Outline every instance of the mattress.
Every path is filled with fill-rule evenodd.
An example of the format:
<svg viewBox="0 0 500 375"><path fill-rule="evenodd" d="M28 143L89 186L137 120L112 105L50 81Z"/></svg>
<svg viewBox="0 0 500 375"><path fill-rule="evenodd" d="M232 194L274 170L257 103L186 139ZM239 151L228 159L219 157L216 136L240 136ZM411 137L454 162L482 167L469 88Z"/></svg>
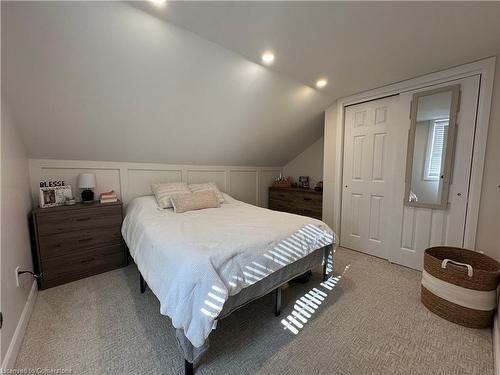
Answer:
<svg viewBox="0 0 500 375"><path fill-rule="evenodd" d="M194 348L202 348L221 314L228 299L282 269L301 260L316 250L335 243L335 236L327 225L316 219L264 209L238 201L225 194L225 202L219 207L177 214L171 209L160 209L153 196L139 197L129 203L122 228L122 233L132 256L148 285L160 302L160 312L170 317L175 328L182 331L184 336Z"/></svg>

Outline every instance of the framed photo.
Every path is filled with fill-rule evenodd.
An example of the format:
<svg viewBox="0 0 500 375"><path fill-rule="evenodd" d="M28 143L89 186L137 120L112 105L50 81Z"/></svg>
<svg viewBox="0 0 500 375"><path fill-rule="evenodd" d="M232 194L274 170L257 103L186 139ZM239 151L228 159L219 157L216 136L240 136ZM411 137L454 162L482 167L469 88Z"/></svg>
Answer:
<svg viewBox="0 0 500 375"><path fill-rule="evenodd" d="M52 207L62 205L64 205L67 198L70 199L72 198L72 193L71 186L56 186L52 187L40 187L40 208Z"/></svg>
<svg viewBox="0 0 500 375"><path fill-rule="evenodd" d="M299 186L300 188L309 189L310 185L309 184L309 176L300 176L299 179Z"/></svg>

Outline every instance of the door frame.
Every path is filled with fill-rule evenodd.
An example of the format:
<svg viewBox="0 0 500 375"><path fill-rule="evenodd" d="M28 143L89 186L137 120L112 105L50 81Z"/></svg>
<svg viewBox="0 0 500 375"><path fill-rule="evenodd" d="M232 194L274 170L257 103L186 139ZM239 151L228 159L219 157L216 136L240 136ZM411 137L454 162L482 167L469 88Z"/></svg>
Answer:
<svg viewBox="0 0 500 375"><path fill-rule="evenodd" d="M336 139L335 145L336 149L333 191L333 225L340 239L340 231L342 199L342 186L344 147L345 107L364 102L378 99L443 83L476 75L480 75L480 83L472 161L464 235L464 247L475 250L480 200L484 167L484 163L492 97L496 58L493 56L488 58L392 84L346 97L338 99L336 104L337 116L335 135Z"/></svg>

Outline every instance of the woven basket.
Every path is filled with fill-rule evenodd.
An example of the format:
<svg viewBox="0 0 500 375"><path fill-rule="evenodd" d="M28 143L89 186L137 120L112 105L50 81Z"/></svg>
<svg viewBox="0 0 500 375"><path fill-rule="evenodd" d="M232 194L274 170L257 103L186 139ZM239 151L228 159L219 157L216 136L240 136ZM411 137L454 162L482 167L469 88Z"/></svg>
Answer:
<svg viewBox="0 0 500 375"><path fill-rule="evenodd" d="M434 247L426 250L424 256L424 269L422 277L421 298L422 303L432 312L445 319L464 326L474 328L485 328L491 325L497 301L496 292L500 274L500 266L498 262L487 256L474 251L451 247Z"/></svg>

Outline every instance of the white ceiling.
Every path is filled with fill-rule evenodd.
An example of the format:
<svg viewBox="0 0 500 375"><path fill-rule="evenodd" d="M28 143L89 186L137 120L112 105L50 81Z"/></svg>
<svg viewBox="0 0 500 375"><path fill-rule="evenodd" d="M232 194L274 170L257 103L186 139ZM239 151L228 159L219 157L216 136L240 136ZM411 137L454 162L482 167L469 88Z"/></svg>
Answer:
<svg viewBox="0 0 500 375"><path fill-rule="evenodd" d="M229 2L170 2L162 9L149 3L83 2L2 2L2 98L8 100L31 157L181 163L252 165L283 165L322 135L322 112L338 97L500 53L500 3L445 3ZM276 55L275 64L269 69L260 65L260 54L270 48ZM320 76L329 78L329 85L321 91L310 88Z"/></svg>
<svg viewBox="0 0 500 375"><path fill-rule="evenodd" d="M203 2L168 2L164 8L159 8L148 2L139 2L134 5L238 53L252 61L260 63L261 53L267 49L275 52L275 60L272 69L289 76L301 83L313 87L318 78L325 77L330 81L324 90L332 100L355 93L500 53L500 2L390 2L314 2L306 1L292 2Z"/></svg>

